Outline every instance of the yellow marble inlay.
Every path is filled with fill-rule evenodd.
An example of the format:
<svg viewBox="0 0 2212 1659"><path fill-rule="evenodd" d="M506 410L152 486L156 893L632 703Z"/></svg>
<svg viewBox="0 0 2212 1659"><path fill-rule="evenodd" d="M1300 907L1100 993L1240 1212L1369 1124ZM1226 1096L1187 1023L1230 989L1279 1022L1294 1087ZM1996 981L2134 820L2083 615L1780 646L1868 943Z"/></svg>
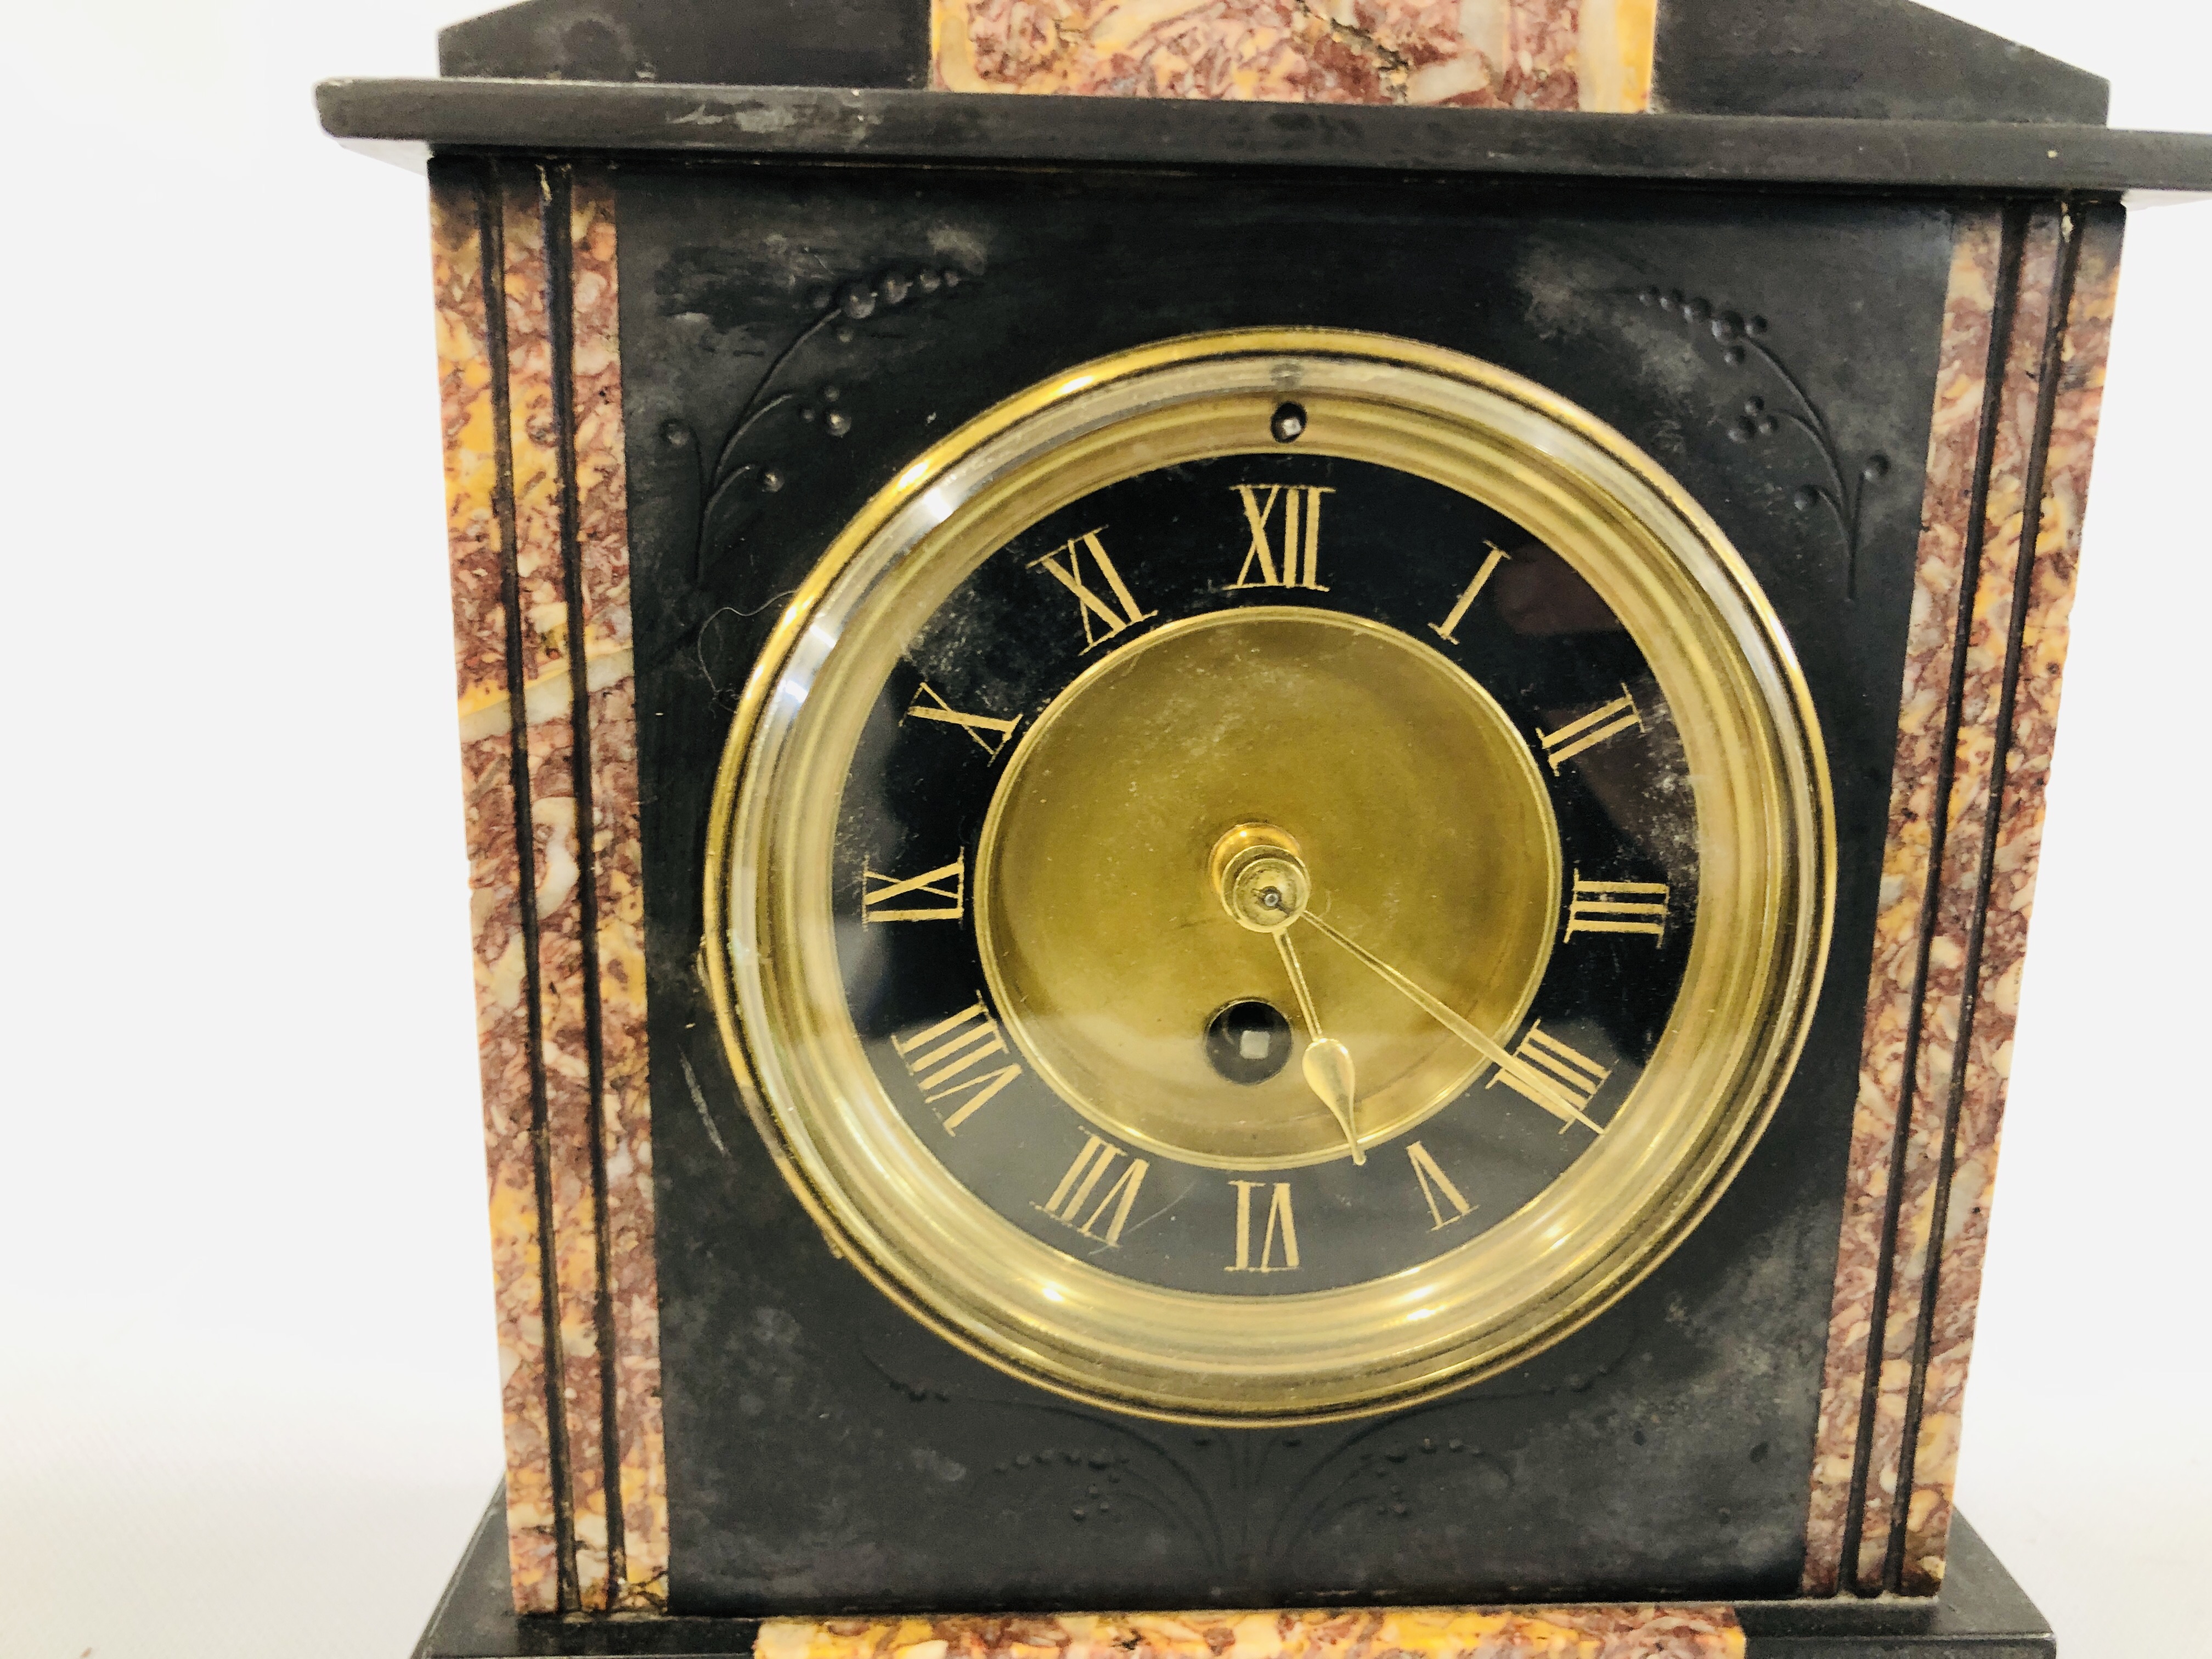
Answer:
<svg viewBox="0 0 2212 1659"><path fill-rule="evenodd" d="M462 741L465 743L506 733L512 726L510 695L505 686L488 685L471 689L459 700ZM524 689L526 720L533 726L553 718L568 717L573 711L573 690L566 659L526 684ZM586 650L586 690L592 694L632 676L635 653L627 643L605 644L593 641Z"/></svg>
<svg viewBox="0 0 2212 1659"><path fill-rule="evenodd" d="M1406 1659L1742 1659L1746 1641L1731 1610L1723 1607L1639 1606L1522 1609L1433 1608L1368 1611L1063 1615L1022 1619L854 1620L824 1623L777 1619L763 1624L756 1644L757 1659L1358 1659L1361 1656L1404 1656Z"/></svg>

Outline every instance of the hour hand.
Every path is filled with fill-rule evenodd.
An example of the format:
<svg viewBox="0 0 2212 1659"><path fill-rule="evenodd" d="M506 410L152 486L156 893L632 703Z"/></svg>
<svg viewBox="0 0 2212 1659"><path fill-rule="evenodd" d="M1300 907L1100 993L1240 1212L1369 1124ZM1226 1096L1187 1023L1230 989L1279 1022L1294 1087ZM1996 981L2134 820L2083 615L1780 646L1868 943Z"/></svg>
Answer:
<svg viewBox="0 0 2212 1659"><path fill-rule="evenodd" d="M1346 1136L1355 1165L1366 1161L1355 1128L1355 1069L1352 1054L1342 1042L1326 1036L1322 1030L1297 954L1285 928L1273 934L1291 984L1310 1039L1303 1057L1303 1072L1307 1083L1334 1117Z"/></svg>
<svg viewBox="0 0 2212 1659"><path fill-rule="evenodd" d="M1600 1135L1604 1129L1587 1116L1554 1081L1514 1054L1413 981L1307 909L1299 917L1340 946L1467 1045L1498 1067L1520 1092L1565 1124L1577 1123Z"/></svg>
<svg viewBox="0 0 2212 1659"><path fill-rule="evenodd" d="M1293 838L1273 826L1256 823L1235 825L1217 842L1210 863L1217 895L1231 917L1242 927L1272 937L1292 986L1310 1038L1303 1060L1303 1073L1309 1086L1328 1109L1344 1133L1355 1164L1366 1162L1355 1127L1355 1066L1348 1048L1322 1031L1296 949L1287 934L1303 910L1310 891L1310 878Z"/></svg>

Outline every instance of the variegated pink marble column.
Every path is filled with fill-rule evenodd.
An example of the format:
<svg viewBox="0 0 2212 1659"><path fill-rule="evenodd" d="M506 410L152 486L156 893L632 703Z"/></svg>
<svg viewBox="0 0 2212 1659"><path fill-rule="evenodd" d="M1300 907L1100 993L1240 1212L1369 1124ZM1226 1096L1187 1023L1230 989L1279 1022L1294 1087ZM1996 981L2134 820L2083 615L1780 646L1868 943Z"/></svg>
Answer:
<svg viewBox="0 0 2212 1659"><path fill-rule="evenodd" d="M2002 242L1995 214L1962 218L1957 233L1933 423L1875 944L1809 1508L1804 1590L1934 1594L1942 1582L1966 1371L2055 714L2118 262L2119 210L2092 210L2085 221L2051 206L2025 217ZM2041 528L2027 540L2031 498Z"/></svg>
<svg viewBox="0 0 2212 1659"><path fill-rule="evenodd" d="M507 1461L508 1526L516 1607L528 1613L658 1607L665 1601L667 1540L645 1060L642 920L613 191L605 176L471 164L434 170L433 222L463 743Z"/></svg>
<svg viewBox="0 0 2212 1659"><path fill-rule="evenodd" d="M2057 362L2036 536L2014 651L2016 671L1978 957L1972 965L1976 1003L1971 1036L1964 1048L1949 1182L1945 1200L1901 1557L1900 1588L1909 1594L1934 1594L1942 1583L1960 1440L1960 1411L1966 1380L2039 849L2087 489L2117 292L2122 224L2118 210L2095 211L2073 228L2078 248Z"/></svg>

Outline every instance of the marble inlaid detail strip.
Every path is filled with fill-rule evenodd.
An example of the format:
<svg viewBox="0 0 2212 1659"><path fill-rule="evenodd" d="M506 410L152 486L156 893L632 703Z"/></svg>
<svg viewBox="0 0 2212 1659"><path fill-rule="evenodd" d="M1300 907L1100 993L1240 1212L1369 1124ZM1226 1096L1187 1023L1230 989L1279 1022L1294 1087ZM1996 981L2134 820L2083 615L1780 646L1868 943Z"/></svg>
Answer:
<svg viewBox="0 0 2212 1659"><path fill-rule="evenodd" d="M2026 567L2005 573L2025 602L2011 648L2017 675L2011 686L1985 904L1970 966L1974 990L1955 1099L1948 1182L1932 1231L1940 1237L1913 1455L1906 1468L1911 1499L1904 1522L1898 1586L1907 1594L1935 1594L1942 1583L1959 1445L1960 1413L1971 1348L2039 854L2092 456L2102 398L2124 220L2119 209L2092 208L2075 226L2074 264L2049 399L2037 535Z"/></svg>
<svg viewBox="0 0 2212 1659"><path fill-rule="evenodd" d="M1885 852L1838 1261L1816 1445L1804 1589L1824 1595L1836 1590L1860 1437L1867 1353L1880 1282L1897 1115L1914 1006L1932 842L1930 828L1947 732L1960 610L1979 460L2002 238L1998 217L1991 213L1962 220L1955 234L1938 367Z"/></svg>
<svg viewBox="0 0 2212 1659"><path fill-rule="evenodd" d="M1885 862L1808 1524L1804 1591L1932 1594L1941 1583L1957 1430L2030 890L2050 734L2117 258L2118 216L2099 233L2110 246L2075 284L2076 227L2058 206L2015 210L2002 235L1994 216L1963 220L1956 238L1932 431ZM2039 501L2039 534L2025 534L2030 500Z"/></svg>
<svg viewBox="0 0 2212 1659"><path fill-rule="evenodd" d="M506 1425L507 1528L516 1607L526 1613L557 1608L558 1547L549 1428L541 1230L532 1140L535 1087L512 746L507 738L510 697L503 527L508 500L497 434L500 404L484 294L489 232L470 180L440 176L432 189L433 258L466 830L502 1402Z"/></svg>
<svg viewBox="0 0 2212 1659"><path fill-rule="evenodd" d="M658 1607L666 1602L668 1527L661 1409L650 1125L647 1091L647 1000L638 772L619 340L617 237L612 181L602 174L579 173L571 200L573 445L588 710L603 1174L606 1218L605 1286L612 1342L611 1364L622 1554L613 1592L618 1607Z"/></svg>
<svg viewBox="0 0 2212 1659"><path fill-rule="evenodd" d="M435 166L434 207L465 765L508 1462L509 1523L516 1607L526 1613L658 1607L665 1602L667 1542L645 1071L641 873L612 186L602 174L576 188L565 167Z"/></svg>
<svg viewBox="0 0 2212 1659"><path fill-rule="evenodd" d="M1632 1605L1487 1609L1455 1608L882 1620L769 1620L762 1626L755 1650L757 1659L1034 1659L1041 1654L1067 1659L1733 1659L1745 1654L1745 1637L1732 1609L1725 1607Z"/></svg>
<svg viewBox="0 0 2212 1659"><path fill-rule="evenodd" d="M933 84L947 90L1642 112L1649 106L1656 0L933 0Z"/></svg>
<svg viewBox="0 0 2212 1659"><path fill-rule="evenodd" d="M1914 1399L1915 1352L1924 1308L1932 1223L1938 1203L1953 1075L1960 1057L1967 955L1984 895L1982 870L2014 614L2013 580L2020 556L2023 503L2035 457L2042 369L2061 245L2057 212L2040 211L2027 229L1992 437L1978 568L1972 569L1962 663L1954 668L1952 718L1955 723L1935 878L1933 915L1922 950L1921 985L1905 1133L1893 1177L1899 1185L1890 1247L1891 1290L1881 1327L1854 1583L1863 1591L1882 1588L1900 1492L1900 1470Z"/></svg>

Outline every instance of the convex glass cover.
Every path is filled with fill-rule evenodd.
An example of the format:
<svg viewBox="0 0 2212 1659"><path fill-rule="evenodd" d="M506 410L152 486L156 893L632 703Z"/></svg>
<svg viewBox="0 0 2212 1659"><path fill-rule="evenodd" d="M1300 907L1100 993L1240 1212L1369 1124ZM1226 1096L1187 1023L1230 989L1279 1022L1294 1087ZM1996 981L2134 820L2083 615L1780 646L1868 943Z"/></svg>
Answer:
<svg viewBox="0 0 2212 1659"><path fill-rule="evenodd" d="M1185 338L1086 366L1007 403L924 453L849 526L791 606L750 684L726 753L711 846L708 952L726 1043L760 1127L821 1225L888 1293L965 1347L1052 1388L1133 1410L1211 1421L1295 1420L1384 1407L1515 1362L1599 1310L1652 1267L1712 1201L1771 1114L1803 1034L1824 951L1832 882L1829 805L1817 729L1788 647L1751 580L1707 518L1650 461L1586 413L1495 368L1400 340L1298 330Z"/></svg>

